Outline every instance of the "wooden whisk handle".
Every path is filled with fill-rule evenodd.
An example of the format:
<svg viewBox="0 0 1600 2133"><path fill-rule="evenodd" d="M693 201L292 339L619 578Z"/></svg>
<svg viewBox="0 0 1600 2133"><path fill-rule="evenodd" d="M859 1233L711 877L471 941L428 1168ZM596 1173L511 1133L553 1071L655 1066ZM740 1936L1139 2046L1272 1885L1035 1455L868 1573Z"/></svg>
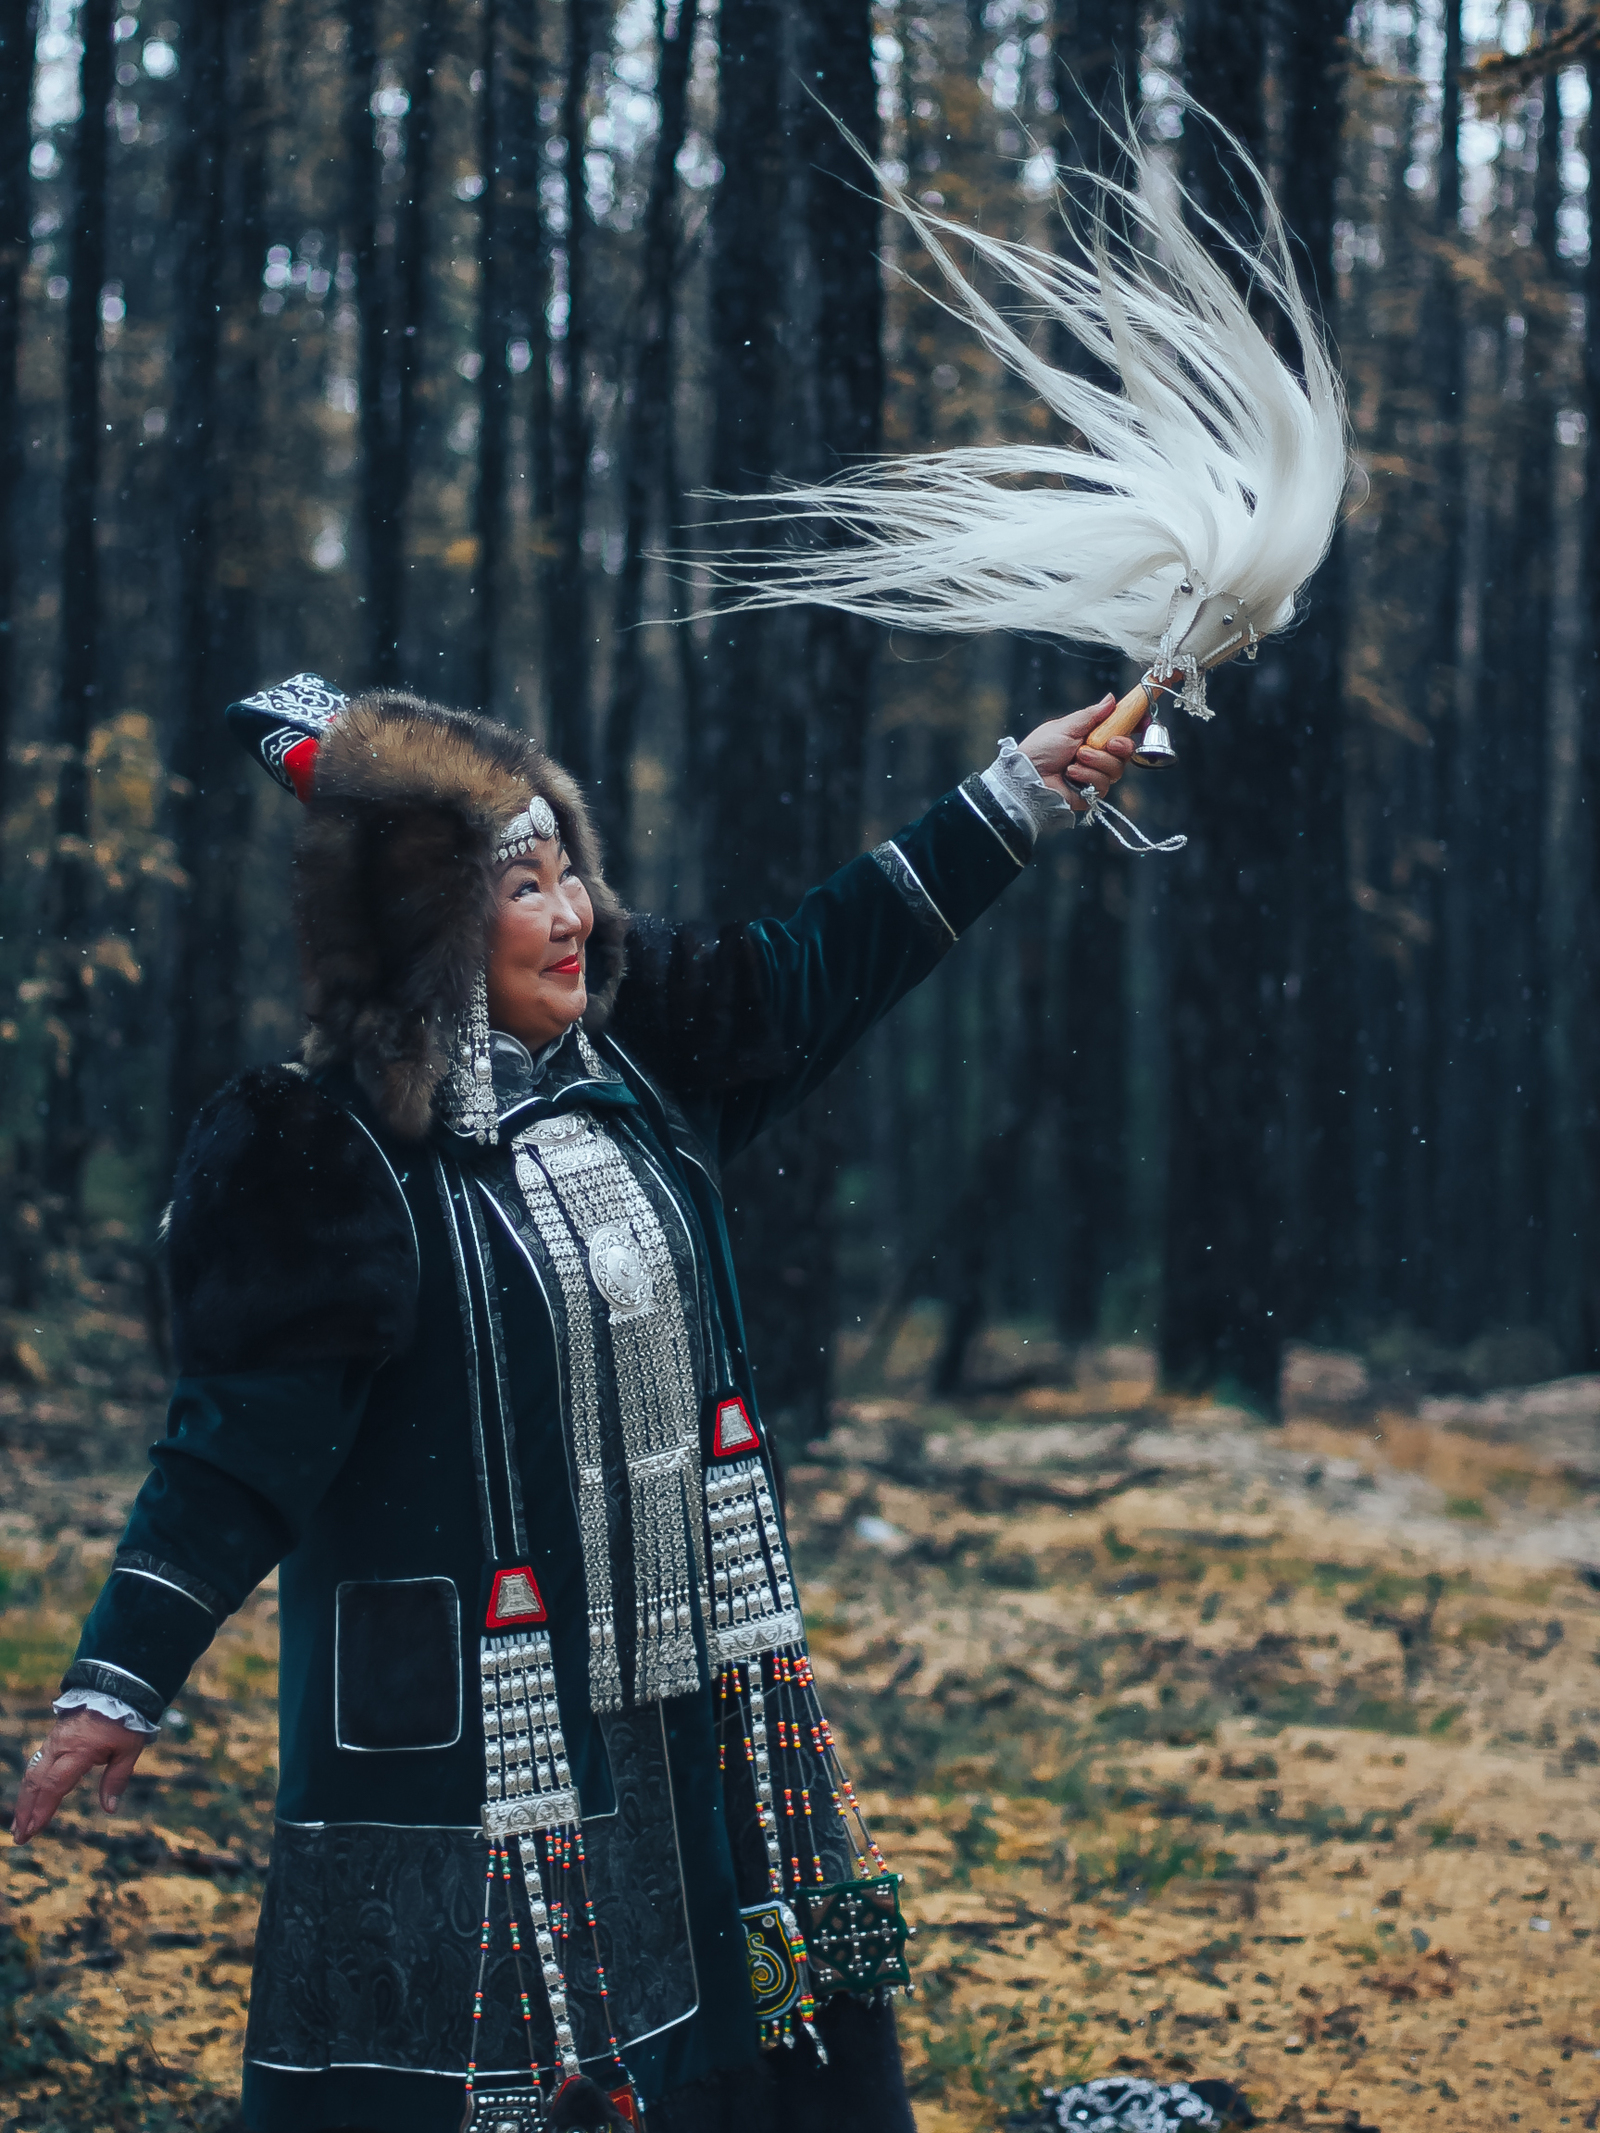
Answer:
<svg viewBox="0 0 1600 2133"><path fill-rule="evenodd" d="M1134 736L1152 709L1154 698L1142 680L1122 697L1108 717L1089 735L1087 745L1100 748L1111 738Z"/></svg>

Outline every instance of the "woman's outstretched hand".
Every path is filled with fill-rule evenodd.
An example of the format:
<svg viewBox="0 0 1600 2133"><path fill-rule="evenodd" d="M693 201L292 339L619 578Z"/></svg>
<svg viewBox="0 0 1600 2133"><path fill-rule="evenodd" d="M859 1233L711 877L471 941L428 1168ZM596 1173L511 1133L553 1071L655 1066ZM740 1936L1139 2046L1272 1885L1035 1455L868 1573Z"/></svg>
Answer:
<svg viewBox="0 0 1600 2133"><path fill-rule="evenodd" d="M137 1733L89 1709L77 1709L61 1716L24 1772L12 1823L13 1842L24 1844L47 1825L66 1796L90 1770L104 1766L98 1789L101 1805L109 1814L116 1811L137 1759L152 1736Z"/></svg>
<svg viewBox="0 0 1600 2133"><path fill-rule="evenodd" d="M1076 814L1087 811L1083 791L1090 786L1103 799L1122 774L1136 744L1134 739L1117 737L1098 750L1084 745L1087 737L1115 707L1116 698L1109 692L1098 703L1067 716L1038 725L1020 744L1021 752L1031 760L1047 785L1064 796Z"/></svg>

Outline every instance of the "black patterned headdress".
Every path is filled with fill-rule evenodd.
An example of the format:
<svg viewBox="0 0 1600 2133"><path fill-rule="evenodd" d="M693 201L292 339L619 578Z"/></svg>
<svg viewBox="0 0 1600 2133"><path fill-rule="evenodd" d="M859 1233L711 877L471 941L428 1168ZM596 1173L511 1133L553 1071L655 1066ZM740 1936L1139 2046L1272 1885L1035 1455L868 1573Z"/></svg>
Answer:
<svg viewBox="0 0 1600 2133"><path fill-rule="evenodd" d="M279 784L303 802L308 798L316 755L323 734L348 701L344 694L314 672L303 672L228 706L225 715L230 731Z"/></svg>

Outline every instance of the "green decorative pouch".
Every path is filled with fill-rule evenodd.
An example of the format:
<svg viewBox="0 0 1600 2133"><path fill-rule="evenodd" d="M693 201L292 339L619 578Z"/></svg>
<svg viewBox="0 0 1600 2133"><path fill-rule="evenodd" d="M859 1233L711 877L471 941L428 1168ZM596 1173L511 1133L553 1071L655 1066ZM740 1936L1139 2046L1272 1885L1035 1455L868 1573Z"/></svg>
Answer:
<svg viewBox="0 0 1600 2133"><path fill-rule="evenodd" d="M795 1894L804 1925L812 1991L818 2001L840 1991L863 1996L895 1988L912 1989L905 1947L910 1932L900 1908L900 1874L886 1873L879 1876L830 1884Z"/></svg>

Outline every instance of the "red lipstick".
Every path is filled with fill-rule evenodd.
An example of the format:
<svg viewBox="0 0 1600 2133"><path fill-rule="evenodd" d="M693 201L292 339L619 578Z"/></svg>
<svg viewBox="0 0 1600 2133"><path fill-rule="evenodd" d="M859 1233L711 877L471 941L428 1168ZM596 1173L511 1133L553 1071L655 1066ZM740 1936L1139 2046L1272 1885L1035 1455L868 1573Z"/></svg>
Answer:
<svg viewBox="0 0 1600 2133"><path fill-rule="evenodd" d="M581 971L581 956L575 952L561 961L546 968L545 975L575 975Z"/></svg>

